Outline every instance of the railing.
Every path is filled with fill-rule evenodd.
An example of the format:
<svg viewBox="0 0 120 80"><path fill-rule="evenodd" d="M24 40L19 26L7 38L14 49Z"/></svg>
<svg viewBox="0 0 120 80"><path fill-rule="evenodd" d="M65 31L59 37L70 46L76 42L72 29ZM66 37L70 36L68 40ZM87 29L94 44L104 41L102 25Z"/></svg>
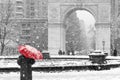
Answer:
<svg viewBox="0 0 120 80"><path fill-rule="evenodd" d="M88 61L89 57L90 56L77 56L79 55L75 56L62 55L60 56L56 55L54 56L50 56L50 59L87 59ZM19 55L15 55L17 56L0 56L0 59L17 59ZM106 60L120 60L120 56L114 56L116 57L112 56L108 56L107 55Z"/></svg>

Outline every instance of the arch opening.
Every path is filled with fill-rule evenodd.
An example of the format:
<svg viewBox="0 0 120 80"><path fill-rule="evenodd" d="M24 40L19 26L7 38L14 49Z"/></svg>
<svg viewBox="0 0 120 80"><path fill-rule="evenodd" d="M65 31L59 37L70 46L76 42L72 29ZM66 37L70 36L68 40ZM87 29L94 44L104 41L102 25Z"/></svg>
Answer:
<svg viewBox="0 0 120 80"><path fill-rule="evenodd" d="M82 55L80 54L84 55L88 53L88 51L94 50L95 48L95 30L96 32L95 26L95 22L96 22L94 17L89 11L85 10L73 10L67 14L65 18L63 23L65 28L65 38L66 44L65 42L66 47L66 51L69 56L70 51L74 56L74 54L78 54Z"/></svg>

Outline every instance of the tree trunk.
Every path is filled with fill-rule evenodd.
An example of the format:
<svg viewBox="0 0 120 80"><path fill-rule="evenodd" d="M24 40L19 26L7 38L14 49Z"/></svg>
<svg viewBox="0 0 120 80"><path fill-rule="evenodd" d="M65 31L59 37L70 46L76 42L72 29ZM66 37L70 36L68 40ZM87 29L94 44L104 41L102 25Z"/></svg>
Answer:
<svg viewBox="0 0 120 80"><path fill-rule="evenodd" d="M2 42L1 45L1 53L0 51L1 55L3 55L4 50L5 46Z"/></svg>

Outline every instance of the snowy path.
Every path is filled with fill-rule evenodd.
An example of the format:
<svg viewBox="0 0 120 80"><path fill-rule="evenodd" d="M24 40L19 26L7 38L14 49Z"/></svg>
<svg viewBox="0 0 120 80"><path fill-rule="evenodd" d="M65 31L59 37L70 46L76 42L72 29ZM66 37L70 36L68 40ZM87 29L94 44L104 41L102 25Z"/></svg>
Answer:
<svg viewBox="0 0 120 80"><path fill-rule="evenodd" d="M114 69L101 71L81 71L77 72L79 71L73 71L61 72L57 72L53 73L55 72L50 73L44 72L33 72L33 80L120 80L120 68L118 68ZM2 73L4 74L0 73L0 80L20 80L19 75L21 74L17 73Z"/></svg>

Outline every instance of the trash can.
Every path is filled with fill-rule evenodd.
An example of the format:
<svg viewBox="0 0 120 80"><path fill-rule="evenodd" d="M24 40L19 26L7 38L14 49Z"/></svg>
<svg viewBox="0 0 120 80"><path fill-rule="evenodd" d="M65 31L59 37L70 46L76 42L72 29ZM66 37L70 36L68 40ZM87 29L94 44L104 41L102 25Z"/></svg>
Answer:
<svg viewBox="0 0 120 80"><path fill-rule="evenodd" d="M48 51L44 51L42 52L43 58L44 59L50 59L50 55Z"/></svg>
<svg viewBox="0 0 120 80"><path fill-rule="evenodd" d="M105 54L101 54L97 55L99 54L93 54L95 55L91 54L89 56L90 62L91 60L93 64L94 63L102 64L106 63L106 58L105 60L106 56Z"/></svg>
<svg viewBox="0 0 120 80"><path fill-rule="evenodd" d="M92 63L103 64L107 63L106 60L107 52L105 55L104 52L96 50L97 51L95 51L90 54L89 55L89 59Z"/></svg>

